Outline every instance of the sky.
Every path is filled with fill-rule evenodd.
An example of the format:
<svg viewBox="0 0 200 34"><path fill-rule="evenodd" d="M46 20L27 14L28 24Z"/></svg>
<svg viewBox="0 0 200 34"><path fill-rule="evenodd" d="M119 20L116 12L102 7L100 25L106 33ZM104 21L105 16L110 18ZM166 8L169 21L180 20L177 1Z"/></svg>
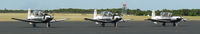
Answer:
<svg viewBox="0 0 200 34"><path fill-rule="evenodd" d="M102 9L111 8L122 8L122 4L125 3L127 4L127 8L131 9L135 9L150 10L154 10L169 9L200 9L200 2L199 2L200 0L0 0L0 9L5 9L3 8L12 9L29 9L27 8L36 9L52 9L67 8L73 8L88 9L100 9L104 8Z"/></svg>

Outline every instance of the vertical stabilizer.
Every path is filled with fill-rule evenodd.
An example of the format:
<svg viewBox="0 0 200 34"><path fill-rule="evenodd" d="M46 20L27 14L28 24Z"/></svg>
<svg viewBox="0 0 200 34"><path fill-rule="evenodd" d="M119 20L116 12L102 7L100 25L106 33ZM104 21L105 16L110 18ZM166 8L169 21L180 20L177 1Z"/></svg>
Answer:
<svg viewBox="0 0 200 34"><path fill-rule="evenodd" d="M94 13L94 18L93 16L94 20L97 16L97 10L95 8Z"/></svg>
<svg viewBox="0 0 200 34"><path fill-rule="evenodd" d="M28 8L28 15L27 19L30 19L31 17L31 10L32 9Z"/></svg>
<svg viewBox="0 0 200 34"><path fill-rule="evenodd" d="M94 9L94 15L93 19L98 19L96 18L97 16L97 11L98 10ZM94 23L98 24L100 23L96 22Z"/></svg>
<svg viewBox="0 0 200 34"><path fill-rule="evenodd" d="M156 13L155 15L155 10L152 10L152 17L155 17Z"/></svg>

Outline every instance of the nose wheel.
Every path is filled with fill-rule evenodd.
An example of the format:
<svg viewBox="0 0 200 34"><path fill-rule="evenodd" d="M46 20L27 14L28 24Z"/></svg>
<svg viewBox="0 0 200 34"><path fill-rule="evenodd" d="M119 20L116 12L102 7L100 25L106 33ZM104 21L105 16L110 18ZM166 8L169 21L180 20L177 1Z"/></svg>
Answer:
<svg viewBox="0 0 200 34"><path fill-rule="evenodd" d="M162 23L162 26L166 26L166 23Z"/></svg>
<svg viewBox="0 0 200 34"><path fill-rule="evenodd" d="M45 25L49 28L50 27L50 23L47 23L47 25Z"/></svg>
<svg viewBox="0 0 200 34"><path fill-rule="evenodd" d="M178 24L177 23L173 23L173 25L175 28Z"/></svg>

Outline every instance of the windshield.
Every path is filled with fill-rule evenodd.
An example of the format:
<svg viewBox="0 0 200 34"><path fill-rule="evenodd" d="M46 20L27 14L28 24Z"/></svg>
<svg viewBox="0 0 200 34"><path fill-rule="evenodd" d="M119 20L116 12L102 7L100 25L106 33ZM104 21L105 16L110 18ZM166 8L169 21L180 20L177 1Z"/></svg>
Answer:
<svg viewBox="0 0 200 34"><path fill-rule="evenodd" d="M43 11L33 11L33 15L38 16L42 16L43 15Z"/></svg>

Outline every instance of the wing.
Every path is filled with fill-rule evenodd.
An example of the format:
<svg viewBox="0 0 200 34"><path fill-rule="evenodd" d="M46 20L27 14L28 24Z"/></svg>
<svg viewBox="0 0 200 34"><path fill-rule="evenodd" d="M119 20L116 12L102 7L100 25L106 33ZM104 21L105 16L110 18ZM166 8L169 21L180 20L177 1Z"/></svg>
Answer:
<svg viewBox="0 0 200 34"><path fill-rule="evenodd" d="M120 22L124 22L125 23L134 19L124 19L119 21Z"/></svg>
<svg viewBox="0 0 200 34"><path fill-rule="evenodd" d="M100 22L105 23L105 21L101 20L92 19L86 18L84 19L87 20L95 22Z"/></svg>
<svg viewBox="0 0 200 34"><path fill-rule="evenodd" d="M181 20L184 22L191 21L189 19L185 19Z"/></svg>
<svg viewBox="0 0 200 34"><path fill-rule="evenodd" d="M12 19L25 22L39 22L41 21L37 21L25 19L14 18L10 18Z"/></svg>
<svg viewBox="0 0 200 34"><path fill-rule="evenodd" d="M62 19L54 20L50 21L53 23L56 22L60 22L66 20L70 20L68 19L64 18L66 19Z"/></svg>
<svg viewBox="0 0 200 34"><path fill-rule="evenodd" d="M168 20L161 20L149 19L145 19L147 20L155 22L171 22Z"/></svg>

